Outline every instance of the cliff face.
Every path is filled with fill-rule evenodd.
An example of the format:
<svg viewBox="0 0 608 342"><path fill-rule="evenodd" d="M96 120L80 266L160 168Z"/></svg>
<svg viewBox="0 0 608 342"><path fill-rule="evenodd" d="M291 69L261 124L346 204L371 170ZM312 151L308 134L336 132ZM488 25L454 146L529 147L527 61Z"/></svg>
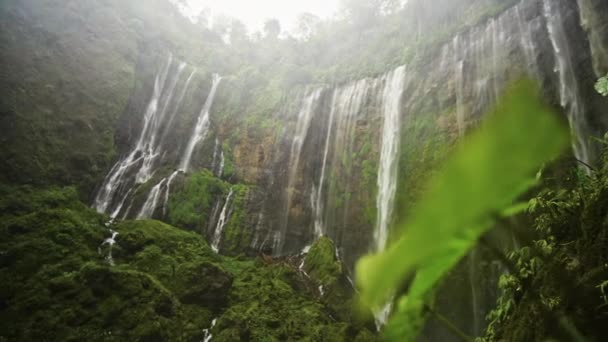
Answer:
<svg viewBox="0 0 608 342"><path fill-rule="evenodd" d="M144 12L117 3L98 8L91 4L71 3L58 10L51 0L40 6L27 2L6 2L1 6L6 18L2 32L4 70L2 106L3 152L2 177L7 181L44 184L78 183L83 197L89 196L97 208L119 218L153 217L203 233L209 240L218 235L218 248L227 254L270 252L277 254L296 254L323 234L333 239L343 260L350 266L361 255L377 247L383 230L404 218L427 179L458 139L480 120L510 80L526 75L540 80L548 100L561 107L574 135L573 152L577 158L592 164L598 149L588 137L601 135L608 125L605 114L606 100L593 92L593 81L606 71L606 25L602 19L608 5L596 0L558 1L528 0L491 15L460 26L451 35L439 34L408 57L400 84L393 84L395 72L337 84L296 85L288 88L244 67L236 71L217 64L217 55L204 54L218 41L183 38L196 30L174 14L165 19L171 29L152 29L162 10L162 0ZM213 67L227 72L211 97ZM384 126L388 116L397 112L398 135ZM195 127L208 114L198 134ZM189 166L183 167L184 155L189 155ZM194 138L193 151L187 151Z"/></svg>
<svg viewBox="0 0 608 342"><path fill-rule="evenodd" d="M573 153L578 159L592 164L598 154L598 148L588 137L601 135L606 129L606 99L594 93L593 84L598 75L606 72L600 52L604 44L597 42L605 35L603 25L581 24L594 22L585 6L595 6L593 13L606 12L606 6L591 2L548 1L523 1L492 17L449 38L426 47L407 66L406 81L399 93L401 121L399 175L394 181L399 183L395 206L408 208L422 188L424 181L441 161L455 141L478 123L500 95L504 86L511 80L524 76L540 80L547 99L561 108L573 134ZM313 239L320 220L327 227L323 232L335 240L345 259L351 262L362 253L373 248L373 233L377 225L378 172L380 165L383 132L382 125L386 113L383 106L389 100L385 96L387 74L343 84L314 86L277 96L281 105L264 124L258 125L244 113L232 114L238 117L221 116L227 111L219 98L215 120L220 137L231 151L237 179L256 184L264 196L262 220L256 241L273 241L274 236L283 236L275 247L284 246L278 253L296 253ZM398 212L392 220L401 220L407 216L407 209ZM234 87L228 86L221 91L228 92Z"/></svg>
<svg viewBox="0 0 608 342"><path fill-rule="evenodd" d="M117 156L129 142L124 133L132 128L133 115L143 98L138 96L138 91L146 93L142 97L149 97L149 74L154 72L158 63L167 56L168 51L211 64L205 57L216 42L210 41L202 48L198 30L180 16L170 3L162 0L149 2L145 7L122 1L88 2L74 1L10 1L0 3L2 19L0 37L2 43L0 81L2 95L0 104L2 139L0 177L3 182L49 185L54 184L77 185L83 199L87 199L106 174Z"/></svg>
<svg viewBox="0 0 608 342"><path fill-rule="evenodd" d="M525 76L539 80L547 100L562 110L564 122L570 125L573 139L572 154L581 161L593 165L600 149L591 137L600 137L608 128L608 100L593 91L594 80L608 71L608 3L601 0L523 0L518 2L460 1L458 6L466 8L464 19L430 29L418 20L416 37L424 37L424 42L407 42L377 54L383 56L399 51L389 63L374 62L370 72L334 75L339 82L314 82L309 59L304 66L274 70L272 57L251 67L247 59L260 56L234 56L218 36L187 22L167 2L158 0L145 7L116 0L102 2L9 0L0 3L1 88L0 109L0 183L44 185L77 185L80 197L116 220L153 218L202 234L217 253L228 255L296 255L318 241L330 245L323 235L335 242L335 257L345 263L344 278L361 255L384 247L394 232L393 225L406 219L423 186L455 144L481 121L510 81ZM470 334L480 335L483 319L496 295L478 289L494 287L480 275L497 271L483 261L487 256L472 254L450 277L450 292L461 294L465 305L454 307L445 291L438 296L439 306L449 308L444 314ZM412 1L415 17L431 18L423 2ZM435 339L448 339L448 333L430 323L428 334ZM261 50L273 46L271 41L263 41ZM335 69L348 70L347 61Z"/></svg>

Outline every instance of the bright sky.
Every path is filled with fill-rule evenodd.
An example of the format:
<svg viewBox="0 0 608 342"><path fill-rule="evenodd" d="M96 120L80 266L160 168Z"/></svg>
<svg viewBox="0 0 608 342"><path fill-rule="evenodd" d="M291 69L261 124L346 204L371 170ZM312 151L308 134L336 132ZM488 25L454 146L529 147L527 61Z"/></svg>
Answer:
<svg viewBox="0 0 608 342"><path fill-rule="evenodd" d="M261 29L266 19L275 18L281 22L283 29L291 29L300 13L309 12L323 18L331 17L338 10L339 0L186 0L191 8L188 11L191 16L206 8L210 9L213 16L221 14L225 14L240 20L248 27L250 31L255 31Z"/></svg>

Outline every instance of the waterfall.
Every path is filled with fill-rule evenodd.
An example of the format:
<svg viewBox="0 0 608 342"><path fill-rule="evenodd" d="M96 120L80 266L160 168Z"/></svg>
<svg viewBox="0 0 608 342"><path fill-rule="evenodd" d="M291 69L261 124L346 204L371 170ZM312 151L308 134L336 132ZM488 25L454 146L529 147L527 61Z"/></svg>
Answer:
<svg viewBox="0 0 608 342"><path fill-rule="evenodd" d="M573 149L576 158L588 164L592 163L585 137L589 131L587 121L585 115L585 110L578 87L578 83L572 60L571 50L569 44L563 24L562 14L559 10L559 3L554 0L543 0L543 8L550 39L553 47L556 64L555 71L559 77L559 93L561 105L566 111L572 134L573 142Z"/></svg>
<svg viewBox="0 0 608 342"><path fill-rule="evenodd" d="M278 240L278 242L275 235L275 242L276 248L275 253L281 253L284 245L289 215L289 211L291 207L296 179L296 175L298 170L302 148L306 139L314 112L323 88L318 88L309 95L305 97L298 113L296 125L290 152L289 169L287 189L287 197L283 223Z"/></svg>
<svg viewBox="0 0 608 342"><path fill-rule="evenodd" d="M360 113L364 101L371 86L375 82L365 79L363 79L339 88L334 89L332 99L324 150L320 177L316 186L311 193L313 199L314 229L316 238L326 234L325 221L325 214L326 200L324 196L325 185L325 181L328 174L334 168L338 166L341 156L345 154L349 155L352 154L353 146L355 135L355 126L356 120ZM330 147L333 147L333 158L330 160L329 156L331 151ZM348 167L345 173L347 177L351 175Z"/></svg>
<svg viewBox="0 0 608 342"><path fill-rule="evenodd" d="M320 178L318 184L318 188L315 192L314 185L311 193L314 211L314 227L315 237L318 238L324 234L323 211L322 204L322 196L326 169L333 123L333 119L335 114L335 107L336 91L334 91L331 110L329 118L324 150L322 166Z"/></svg>
<svg viewBox="0 0 608 342"><path fill-rule="evenodd" d="M161 191L162 186L166 183L167 179L163 179L156 185L150 190L149 194L138 215L137 214L137 219L150 218L152 217L158 205L158 201L160 197Z"/></svg>
<svg viewBox="0 0 608 342"><path fill-rule="evenodd" d="M197 123L190 138L182 159L180 166L180 170L187 172L189 168L194 150L198 143L206 137L210 123L209 114L218 87L222 78L218 75L214 73L212 87L198 118Z"/></svg>
<svg viewBox="0 0 608 342"><path fill-rule="evenodd" d="M189 75L188 79L184 82L177 100L173 98L186 64L182 62L175 65L172 55L169 55L166 65L157 74L155 78L153 93L144 113L142 127L136 142L129 152L116 162L104 180L94 200L93 207L100 212L108 212L113 219L119 215L128 197L132 194L135 187L148 181L152 177L163 147L162 140L163 131L168 129L165 123L166 113L171 109L169 120L173 119L190 84L194 71Z"/></svg>
<svg viewBox="0 0 608 342"><path fill-rule="evenodd" d="M105 260L107 260L109 264L113 266L114 264L112 253L113 246L116 242L116 238L119 234L118 232L111 230L110 229L111 237L105 239L102 243L98 248L98 254L103 255L102 247L106 245L108 245L108 251L106 257L105 255Z"/></svg>
<svg viewBox="0 0 608 342"><path fill-rule="evenodd" d="M521 46L524 52L528 71L532 76L539 77L540 72L538 68L536 60L537 48L534 38L534 33L539 30L539 20L532 20L528 22L524 22L521 12L521 4L517 4L514 8L519 31L520 41Z"/></svg>
<svg viewBox="0 0 608 342"><path fill-rule="evenodd" d="M166 153L165 141L170 132L182 102L196 74L195 70L191 71L186 78L181 76L187 65L183 62L175 63L172 55L169 55L166 65L155 76L153 93L144 113L142 126L137 140L131 150L114 165L106 177L95 198L93 207L100 212L108 212L113 219L124 212L123 217L128 217L133 200L127 211L123 210L124 205L138 187L151 179ZM150 218L154 213L160 199L162 198L163 217L166 213L171 184L180 171L186 172L189 167L194 150L198 143L206 136L209 125L209 113L217 88L221 79L218 75L214 75L212 88L197 119L197 123L181 159L179 168L167 178L164 178L151 189L136 218Z"/></svg>
<svg viewBox="0 0 608 342"><path fill-rule="evenodd" d="M217 318L213 319L210 327L206 329L203 329L204 336L203 337L203 342L209 342L211 341L213 336L211 332L211 329L215 326L217 322Z"/></svg>
<svg viewBox="0 0 608 342"><path fill-rule="evenodd" d="M377 183L378 187L377 204L377 211L378 215L374 237L376 251L382 251L386 247L388 236L388 231L393 209L397 183L397 171L399 155L401 115L401 105L405 82L405 76L406 69L404 65L386 75L384 88L382 94L382 110L383 118L381 152Z"/></svg>
<svg viewBox="0 0 608 342"><path fill-rule="evenodd" d="M228 195L226 199L216 226L213 236L212 240L211 247L216 253L219 252L219 246L221 241L223 230L230 216L229 209L231 203L230 202L234 192L232 188L231 188Z"/></svg>
<svg viewBox="0 0 608 342"><path fill-rule="evenodd" d="M176 77L172 78L167 90L166 99L162 104L162 106L158 112L151 116L150 120L147 121L148 127L144 127L145 135L142 135L138 144L138 147L143 154L143 162L136 176L136 184L142 184L150 180L153 174L154 161L161 155L160 147L157 143L158 135L161 133L163 121L168 107L173 97L176 85L186 64L182 62L179 64Z"/></svg>
<svg viewBox="0 0 608 342"><path fill-rule="evenodd" d="M605 19L608 14L608 7L600 5L601 1L587 0L577 0L579 11L581 25L586 32L589 40L594 71L597 78L604 76L607 71L608 73L608 46L603 39L603 36L608 32L608 28L605 24Z"/></svg>
<svg viewBox="0 0 608 342"><path fill-rule="evenodd" d="M137 217L139 219L152 217L155 209L156 209L161 192L161 188L165 183L167 184L164 195L162 209L165 216L167 208L170 192L170 187L172 182L179 172L187 172L194 149L199 142L206 136L209 123L209 113L217 88L221 79L218 75L214 75L212 88L202 109L197 121L197 125L189 141L188 146L185 151L180 168L172 173L169 177L163 179L155 186L151 190L146 201ZM187 88L194 74L193 72L185 83ZM185 93L185 89L180 96L180 103ZM170 120L171 123L176 113L173 113ZM216 138L216 149L219 143Z"/></svg>
<svg viewBox="0 0 608 342"><path fill-rule="evenodd" d="M221 178L223 174L224 165L225 161L224 160L224 155L221 144L220 143L218 139L216 137L213 155L213 159L211 169L213 173L216 177Z"/></svg>
<svg viewBox="0 0 608 342"><path fill-rule="evenodd" d="M163 144L167 137L173 124L179 108L179 106L175 106L171 113L163 131L159 145L160 146ZM186 94L192 80L196 74L196 70L193 70L187 79L179 97L177 101L178 104L181 104Z"/></svg>
<svg viewBox="0 0 608 342"><path fill-rule="evenodd" d="M166 217L169 199L170 193L171 185L175 177L181 172L180 170L176 170L168 178L162 207L163 217Z"/></svg>

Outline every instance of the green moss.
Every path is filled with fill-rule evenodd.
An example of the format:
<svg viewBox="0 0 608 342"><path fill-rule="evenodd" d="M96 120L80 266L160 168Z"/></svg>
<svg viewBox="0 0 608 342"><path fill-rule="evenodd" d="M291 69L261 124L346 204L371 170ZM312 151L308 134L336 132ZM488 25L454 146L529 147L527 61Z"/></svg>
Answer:
<svg viewBox="0 0 608 342"><path fill-rule="evenodd" d="M122 265L112 269L97 252L97 248L109 234L103 223L106 219L78 201L76 191L72 188L45 191L1 186L2 200L0 207L0 233L3 238L0 247L3 252L0 259L0 300L3 304L0 314L0 335L11 340L59 340L68 341L97 339L101 336L108 340L136 340L150 338L169 340L180 339L183 334L199 334L200 330L186 332L185 322L193 321L184 315L183 307L172 293L153 276Z"/></svg>
<svg viewBox="0 0 608 342"><path fill-rule="evenodd" d="M132 341L148 340L163 341L180 341L203 340L203 330L211 326L212 319L219 316L218 324L213 328L214 340L232 341L236 338L279 341L294 340L318 340L345 341L354 339L358 335L367 337L366 341L374 341L374 335L336 314L328 304L317 299L317 292L306 289L317 288L291 264L278 260L242 260L215 254L200 234L179 229L158 221L150 220L120 222L111 228L119 233L113 248L114 266L110 266L97 250L102 241L111 234L104 223L108 219L79 202L74 188L38 190L27 187L0 186L0 330L0 336L9 340L79 341L83 340ZM320 248L324 254L334 247L330 242ZM236 186L236 192L247 190Z"/></svg>
<svg viewBox="0 0 608 342"><path fill-rule="evenodd" d="M238 254L245 250L247 250L253 238L255 231L246 225L247 215L247 200L250 189L246 185L233 185L231 188L233 192L233 198L231 206L230 215L225 227L222 242L222 253L230 255Z"/></svg>
<svg viewBox="0 0 608 342"><path fill-rule="evenodd" d="M454 108L449 108L441 112L432 112L417 114L412 114L410 119L403 124L403 131L400 152L398 183L399 190L396 196L396 207L410 209L423 191L428 179L439 169L455 142L457 136L452 134L455 123ZM409 214L408 210L401 210L396 213L396 222L404 220Z"/></svg>
<svg viewBox="0 0 608 342"><path fill-rule="evenodd" d="M203 171L189 175L182 184L177 183L173 186L168 208L168 222L172 225L202 232L204 232L208 224L208 215L212 210L214 205L219 198L223 198L227 193L229 185L216 177L208 170Z"/></svg>
<svg viewBox="0 0 608 342"><path fill-rule="evenodd" d="M327 237L321 237L312 246L304 261L304 268L310 276L319 281L319 283L326 286L336 282L341 275L342 277L342 265L336 258L334 243Z"/></svg>

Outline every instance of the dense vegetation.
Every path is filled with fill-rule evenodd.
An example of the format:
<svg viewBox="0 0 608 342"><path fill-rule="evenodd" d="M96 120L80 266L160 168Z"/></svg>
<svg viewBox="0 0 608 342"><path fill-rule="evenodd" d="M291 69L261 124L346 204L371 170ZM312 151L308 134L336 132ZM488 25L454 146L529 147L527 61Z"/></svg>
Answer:
<svg viewBox="0 0 608 342"><path fill-rule="evenodd" d="M204 339L204 328L210 328L215 341L254 340L352 340L369 341L374 339L373 326L366 328L363 321L357 320L344 300L350 296L351 289L334 257L333 245L325 239L317 244L304 262L308 275L298 269L300 260L259 258L254 260L228 258L215 254L200 235L175 228L157 221L128 221L109 226L103 223L108 219L78 201L74 188L39 189L3 186L1 190L0 215L1 252L0 263L1 295L0 336L8 341L44 340L80 341L85 340L121 341L150 340L192 341ZM111 235L111 230L119 232L111 251L102 242ZM322 283L326 289L322 295L317 289Z"/></svg>
<svg viewBox="0 0 608 342"><path fill-rule="evenodd" d="M336 341L415 340L423 329L439 322L455 339L488 341L600 340L607 335L608 307L608 156L590 165L565 152L565 128L556 119L562 74L540 80L543 94L526 81L513 87L484 122L476 112L459 133L458 112L484 108L451 93L460 86L456 79L446 79L446 91L438 91L440 78L424 78L443 44L508 10L517 0L343 0L337 17L325 20L303 13L294 31L284 31L276 20L269 20L261 32L251 32L235 18L201 16L195 24L182 16L171 0L147 0L145 5L132 1L5 0L0 3L0 142L0 341L206 341L213 334L213 341ZM340 234L364 235L376 222L377 210L380 104L376 98L362 103L362 112L371 114L354 120L352 149L333 157L337 171L327 174L328 222L342 229L334 241L323 235L298 255L271 256L272 230L263 241L253 241L263 217L256 212L261 192L283 191L279 178L289 173L289 155L272 152L293 149L289 136L303 99L312 88L323 89L319 107L329 108L333 91L358 79L379 80L390 70L406 63L416 84L403 112L394 226L388 251L361 259L353 282L353 262L340 255ZM175 136L189 135L214 72L224 76L212 112L210 133L195 157L193 170L177 173L166 207L154 208L156 220L114 220L89 208L92 197L115 160L133 143L156 73L169 53L197 74L182 106ZM439 293L468 266L464 257L474 249L482 252L485 264L499 264L498 299L487 317L485 336L472 336L442 314ZM608 77L602 69L602 54L584 57L598 64L571 78L594 79L580 92L598 109L608 100ZM137 187L129 206L141 207L153 186L176 170L173 165L162 165L150 179ZM214 216L232 193L219 254L212 250ZM302 196L298 207L282 208L281 197L271 192L271 211L291 210L303 222L288 222L312 226L302 209L315 199ZM379 334L371 312L380 310L389 301L395 312ZM539 66L554 70L550 42L538 47ZM488 237L497 231L514 239L515 248L493 243ZM295 183L318 177L320 164L301 162L307 172ZM217 145L222 153L222 172L207 167ZM325 141L325 122L312 122L318 134L306 139ZM477 93L499 76L471 80ZM454 289L450 306L465 306L467 299ZM509 51L509 64L523 64L516 52ZM322 144L312 143L308 154L321 154ZM608 139L588 138L605 148ZM595 118L590 122L600 128L606 118ZM504 81L524 73L517 67ZM305 232L293 231L296 238L309 239Z"/></svg>

